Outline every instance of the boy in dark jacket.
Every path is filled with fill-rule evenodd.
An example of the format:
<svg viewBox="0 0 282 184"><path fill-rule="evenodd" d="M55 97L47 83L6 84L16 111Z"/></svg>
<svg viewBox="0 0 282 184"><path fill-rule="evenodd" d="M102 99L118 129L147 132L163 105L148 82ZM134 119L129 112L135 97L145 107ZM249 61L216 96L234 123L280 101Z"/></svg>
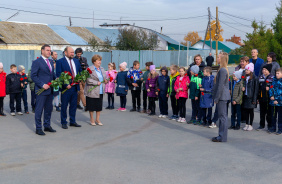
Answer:
<svg viewBox="0 0 282 184"><path fill-rule="evenodd" d="M14 64L13 63L10 67L11 72L8 76L7 74L6 83L6 93L10 95L10 105L11 115L13 116L17 115L15 113L14 101L16 100L16 111L18 115L23 115L23 113L21 111L21 98L22 88L24 87L23 82L24 79L23 79L21 75L17 73L17 66Z"/></svg>
<svg viewBox="0 0 282 184"><path fill-rule="evenodd" d="M177 100L175 96L176 96L176 91L174 89L174 84L178 75L179 75L178 68L178 66L176 65L171 65L170 68L170 72L171 74L169 78L170 78L170 83L168 84L170 84L168 88L168 93L170 97L171 101L171 103L173 114L169 119L172 120L176 120L180 117L178 117L179 109L177 105Z"/></svg>
<svg viewBox="0 0 282 184"><path fill-rule="evenodd" d="M158 77L157 86L158 92L157 92L159 100L159 104L160 112L159 118L167 118L168 114L168 98L169 94L168 93L168 89L170 84L170 80L168 75L168 71L167 67L162 67L160 73L161 71L161 75Z"/></svg>
<svg viewBox="0 0 282 184"><path fill-rule="evenodd" d="M116 80L115 78L116 87L115 91L118 97L119 95L120 97L120 109L119 107L118 111L126 111L126 97L128 90L128 84L126 80L127 80L127 71L125 71L126 69L127 64L128 63L124 62L119 65L120 71L117 75Z"/></svg>
<svg viewBox="0 0 282 184"><path fill-rule="evenodd" d="M260 106L260 125L258 129L255 130L263 130L265 127L265 119L267 122L268 131L271 127L272 118L271 109L271 108L269 104L270 100L269 91L270 87L272 84L274 76L270 73L272 68L272 64L266 64L268 65L264 65L262 70L262 74L263 75L259 76L259 87L258 98Z"/></svg>
<svg viewBox="0 0 282 184"><path fill-rule="evenodd" d="M232 83L231 90L231 104L232 102L231 108L232 112L231 119L231 126L228 128L231 129L238 130L240 129L241 119L241 108L243 93L242 89L243 87L243 83L241 80L242 75L242 71L241 70L240 71L236 71L233 75L231 85ZM235 126L235 120L237 117L237 123Z"/></svg>
<svg viewBox="0 0 282 184"><path fill-rule="evenodd" d="M199 124L200 124L201 113L200 104L200 99L199 101L200 95L200 87L199 85L201 84L202 80L198 75L199 71L199 67L197 65L193 65L190 70L191 70L191 81L189 87L190 90L189 97L191 99L192 107L192 115L191 120L187 123L189 124L194 123L194 125ZM196 119L197 116L197 121Z"/></svg>
<svg viewBox="0 0 282 184"><path fill-rule="evenodd" d="M147 108L147 96L146 83L148 76L150 72L150 66L153 65L153 62L147 62L145 63L146 69L146 71L144 73L142 78L141 78L143 85L142 84L143 98L143 111L142 109L141 113L148 113L148 114L150 113L148 108L148 111Z"/></svg>
<svg viewBox="0 0 282 184"><path fill-rule="evenodd" d="M28 108L27 97L27 91L28 79L25 73L25 67L23 65L19 65L18 68L18 74L20 74L23 79L23 85L21 97L23 101L24 106L24 110L26 114L29 114Z"/></svg>
<svg viewBox="0 0 282 184"><path fill-rule="evenodd" d="M142 72L139 68L140 68L140 64L139 61L134 61L133 64L133 68L130 69L127 74L127 81L131 91L132 97L133 108L129 111L131 112L135 112L134 111L140 112L140 108L141 104L140 102L141 92L141 88L142 82L141 78L143 77L143 73ZM137 110L136 108L136 100L137 102Z"/></svg>

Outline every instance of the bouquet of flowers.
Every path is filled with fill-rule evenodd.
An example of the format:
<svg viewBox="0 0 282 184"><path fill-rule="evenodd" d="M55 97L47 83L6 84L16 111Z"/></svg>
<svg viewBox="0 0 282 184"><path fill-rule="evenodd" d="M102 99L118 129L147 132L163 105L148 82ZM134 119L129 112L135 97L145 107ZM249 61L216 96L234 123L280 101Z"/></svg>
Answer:
<svg viewBox="0 0 282 184"><path fill-rule="evenodd" d="M113 77L109 76L111 75L109 74L107 79L102 81L101 83L105 83L105 81L108 81L112 82L113 81ZM96 85L94 86L87 91L90 92L98 86L99 85Z"/></svg>

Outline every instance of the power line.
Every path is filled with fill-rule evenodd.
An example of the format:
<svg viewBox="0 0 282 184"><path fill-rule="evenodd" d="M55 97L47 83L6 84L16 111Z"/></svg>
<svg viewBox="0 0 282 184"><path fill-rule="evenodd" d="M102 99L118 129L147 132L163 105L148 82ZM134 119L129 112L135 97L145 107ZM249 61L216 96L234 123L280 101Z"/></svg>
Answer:
<svg viewBox="0 0 282 184"><path fill-rule="evenodd" d="M220 22L227 26L239 31L243 32L247 34L248 32L243 31L234 27L227 24L223 21L221 20L218 21Z"/></svg>

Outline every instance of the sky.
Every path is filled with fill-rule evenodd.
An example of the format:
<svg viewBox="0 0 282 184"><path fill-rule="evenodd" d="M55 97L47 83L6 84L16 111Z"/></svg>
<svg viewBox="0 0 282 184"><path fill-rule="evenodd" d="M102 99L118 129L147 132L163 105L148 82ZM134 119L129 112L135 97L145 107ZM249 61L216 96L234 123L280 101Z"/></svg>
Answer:
<svg viewBox="0 0 282 184"><path fill-rule="evenodd" d="M0 18L3 22L20 10L49 14L61 15L66 17L53 16L24 12L20 11L19 14L8 20L9 21L40 23L56 25L65 25L69 26L69 16L73 17L72 19L72 26L93 27L93 11L94 13L94 28L100 28L100 25L105 23L110 24L128 23L147 28L160 32L162 26L162 33L167 35L176 40L181 42L186 34L191 31L198 31L199 35L204 38L206 28L208 21L208 7L210 7L212 18L216 17L216 5L219 10L219 17L223 30L223 38L228 39L234 35L239 36L244 40L246 33L252 32L251 24L251 20L264 21L268 28L277 14L276 7L279 4L280 0L197 0L98 0L59 0L50 0L46 1L38 0L15 0L3 1L0 1Z"/></svg>

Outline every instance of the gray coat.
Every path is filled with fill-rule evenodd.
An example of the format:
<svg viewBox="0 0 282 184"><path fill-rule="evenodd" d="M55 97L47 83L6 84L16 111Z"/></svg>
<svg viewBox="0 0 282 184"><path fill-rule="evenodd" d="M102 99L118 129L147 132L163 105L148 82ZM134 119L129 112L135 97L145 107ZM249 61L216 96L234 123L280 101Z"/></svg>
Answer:
<svg viewBox="0 0 282 184"><path fill-rule="evenodd" d="M88 79L87 77L86 84L84 90L85 97L86 96L92 98L100 98L100 88L99 86L95 87L92 91L89 92L87 91L96 85L98 85L98 82L100 82L97 74L94 68L94 65L93 65L89 67L92 72L92 73ZM106 73L103 67L100 67L104 79L104 81L107 77ZM105 83L102 83L103 87L103 95L105 91Z"/></svg>
<svg viewBox="0 0 282 184"><path fill-rule="evenodd" d="M216 77L216 82L213 87L213 98L215 103L218 103L221 99L222 101L226 100L226 101L231 99L230 93L229 90L229 77L226 69L225 68L221 68L218 73Z"/></svg>

